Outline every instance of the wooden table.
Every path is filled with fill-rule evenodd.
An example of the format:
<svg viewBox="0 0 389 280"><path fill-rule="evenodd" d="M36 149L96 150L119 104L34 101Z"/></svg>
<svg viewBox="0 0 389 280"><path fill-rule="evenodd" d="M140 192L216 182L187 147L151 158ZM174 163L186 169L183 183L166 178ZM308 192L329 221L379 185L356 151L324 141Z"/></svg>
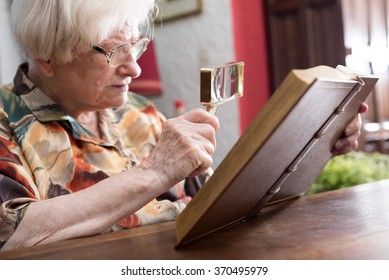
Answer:
<svg viewBox="0 0 389 280"><path fill-rule="evenodd" d="M300 198L276 207L268 207L261 216L231 228L220 231L196 241L179 250L174 249L176 240L174 222L155 225L102 235L70 240L0 253L0 259L187 259L389 259L389 180L377 182Z"/></svg>

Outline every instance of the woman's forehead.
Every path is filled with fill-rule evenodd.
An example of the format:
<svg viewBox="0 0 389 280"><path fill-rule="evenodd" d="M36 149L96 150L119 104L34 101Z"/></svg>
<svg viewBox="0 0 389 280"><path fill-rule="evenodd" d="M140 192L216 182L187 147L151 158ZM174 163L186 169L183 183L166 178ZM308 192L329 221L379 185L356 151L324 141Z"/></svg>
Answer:
<svg viewBox="0 0 389 280"><path fill-rule="evenodd" d="M112 34L107 38L100 43L103 44L114 44L126 42L130 42L134 41L139 37L134 35L127 32L121 31L119 31Z"/></svg>
<svg viewBox="0 0 389 280"><path fill-rule="evenodd" d="M119 29L114 31L106 38L101 42L103 43L118 42L124 42L131 41L131 40L139 38L140 34L139 27L137 24L133 23L129 23L127 22L123 27Z"/></svg>

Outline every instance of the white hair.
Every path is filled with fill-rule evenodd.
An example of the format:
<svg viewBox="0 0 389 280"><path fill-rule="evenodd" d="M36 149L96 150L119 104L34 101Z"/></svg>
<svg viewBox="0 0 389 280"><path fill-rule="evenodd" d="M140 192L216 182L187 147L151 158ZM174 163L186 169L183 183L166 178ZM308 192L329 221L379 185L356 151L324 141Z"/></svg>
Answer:
<svg viewBox="0 0 389 280"><path fill-rule="evenodd" d="M155 11L155 0L14 0L11 9L11 24L16 38L22 50L28 58L33 59L50 60L57 63L64 63L72 61L76 55L75 50L80 53L88 51L91 45L99 44L112 34L122 29L130 36L139 36L139 32L143 33L145 28L150 30L152 23L152 18Z"/></svg>

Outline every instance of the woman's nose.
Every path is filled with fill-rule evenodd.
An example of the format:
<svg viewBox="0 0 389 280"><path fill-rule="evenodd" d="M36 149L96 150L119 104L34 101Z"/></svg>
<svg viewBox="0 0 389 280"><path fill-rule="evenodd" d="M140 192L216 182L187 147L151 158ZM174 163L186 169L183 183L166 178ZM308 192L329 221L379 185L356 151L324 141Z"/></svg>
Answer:
<svg viewBox="0 0 389 280"><path fill-rule="evenodd" d="M120 75L124 75L129 76L133 78L135 78L139 77L141 73L141 69L139 65L132 55L130 54L123 62L123 63L118 66L117 70Z"/></svg>

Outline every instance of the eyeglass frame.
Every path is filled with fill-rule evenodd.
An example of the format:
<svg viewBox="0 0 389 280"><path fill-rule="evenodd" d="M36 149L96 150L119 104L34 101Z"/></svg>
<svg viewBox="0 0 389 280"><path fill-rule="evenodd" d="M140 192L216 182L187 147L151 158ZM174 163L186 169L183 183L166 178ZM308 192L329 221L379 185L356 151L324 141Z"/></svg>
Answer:
<svg viewBox="0 0 389 280"><path fill-rule="evenodd" d="M119 66L112 66L110 63L112 57L116 51L126 46L129 46L129 53L133 56L133 55L132 51L135 45L140 45L142 42L143 46L143 49L142 47L141 51L137 57L133 57L135 61L137 61L143 54L147 49L147 47L151 40L147 37L143 37L133 43L125 43L117 46L108 51L102 47L97 45L92 45L91 48L104 55L106 59L107 65L111 67L115 67Z"/></svg>

